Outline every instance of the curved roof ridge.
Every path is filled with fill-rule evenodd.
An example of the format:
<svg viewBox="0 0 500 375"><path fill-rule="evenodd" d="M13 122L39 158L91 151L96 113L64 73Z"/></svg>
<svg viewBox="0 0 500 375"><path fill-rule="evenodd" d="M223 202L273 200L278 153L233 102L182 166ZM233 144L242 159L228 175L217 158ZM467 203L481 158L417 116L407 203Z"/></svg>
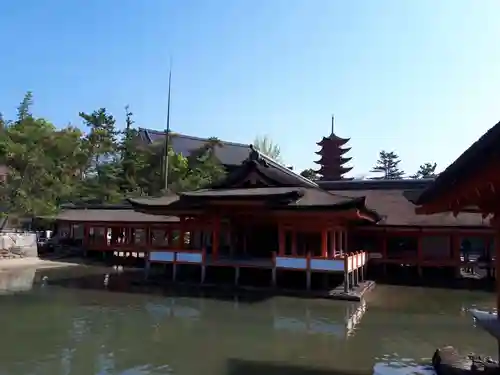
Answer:
<svg viewBox="0 0 500 375"><path fill-rule="evenodd" d="M194 140L203 141L207 141L211 140L209 139L214 137L201 137L189 135L182 133L176 132L171 130L171 135L180 136ZM139 131L144 131L150 140L148 133L153 133L157 135L166 135L166 132L161 130L152 129L139 127ZM249 147L249 145L248 144L230 141L226 141L215 137L223 144L228 145L245 147Z"/></svg>
<svg viewBox="0 0 500 375"><path fill-rule="evenodd" d="M272 158L268 156L256 149L254 145L249 145L252 152L256 153L261 159L270 164L274 167L278 169L291 176L295 177L303 182L307 183L311 187L319 188L319 185L313 181L306 178L299 174ZM248 158L251 159L251 156Z"/></svg>

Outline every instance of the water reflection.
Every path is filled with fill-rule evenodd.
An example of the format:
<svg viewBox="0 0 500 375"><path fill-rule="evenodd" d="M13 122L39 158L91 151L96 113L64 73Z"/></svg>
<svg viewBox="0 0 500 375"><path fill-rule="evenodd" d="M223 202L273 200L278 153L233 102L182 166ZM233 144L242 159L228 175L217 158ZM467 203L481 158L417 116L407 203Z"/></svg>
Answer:
<svg viewBox="0 0 500 375"><path fill-rule="evenodd" d="M43 271L31 276L31 288L19 288L19 282L4 282L0 273L0 283L6 291L25 291L1 296L0 323L0 374L58 375L123 374L133 375L172 374L239 375L254 374L372 374L385 375L430 372L428 364L435 347L452 344L464 352L474 351L488 355L495 354L495 343L489 336L473 326L472 319L467 313L470 307L486 307L492 305L492 295L467 292L379 286L365 303L351 303L281 297L253 298L246 296L206 296L202 298L176 294L164 289L162 293L138 289L130 294L125 287L117 287L122 282L117 274L107 271L73 269L69 271ZM103 282L109 272L108 285Z"/></svg>
<svg viewBox="0 0 500 375"><path fill-rule="evenodd" d="M355 330L366 310L366 304L364 301L360 303L344 303L344 308L345 314L340 314L338 309L331 310L328 317L322 316L315 316L314 310L307 306L299 305L292 309L288 307L281 313L279 307L279 303L273 300L270 307L270 315L272 315L272 328L275 330L281 330L306 334L318 334L333 335L344 338L354 335ZM190 320L198 320L202 318L203 314L203 299L195 300L194 305L182 305L185 301L168 298L165 302L159 303L150 302L146 304L146 309L150 315L157 323L166 318L172 317ZM236 297L231 307L234 310L238 310L240 305L239 299Z"/></svg>

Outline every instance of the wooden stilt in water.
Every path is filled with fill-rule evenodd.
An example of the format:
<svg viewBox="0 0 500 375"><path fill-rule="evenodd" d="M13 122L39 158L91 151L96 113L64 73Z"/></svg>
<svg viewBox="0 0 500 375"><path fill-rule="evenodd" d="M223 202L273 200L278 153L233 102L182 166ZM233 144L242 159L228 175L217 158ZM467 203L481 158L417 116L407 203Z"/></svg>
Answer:
<svg viewBox="0 0 500 375"><path fill-rule="evenodd" d="M150 262L149 257L149 253L147 254L145 254L145 279L147 280L149 278L151 265Z"/></svg>
<svg viewBox="0 0 500 375"><path fill-rule="evenodd" d="M273 267L272 272L272 278L271 283L272 287L276 287L277 283L277 271L276 267Z"/></svg>
<svg viewBox="0 0 500 375"><path fill-rule="evenodd" d="M235 267L235 281L234 279L235 286L238 286L239 284L240 271L240 267Z"/></svg>
<svg viewBox="0 0 500 375"><path fill-rule="evenodd" d="M176 282L177 272L177 267L175 261L172 265L172 281Z"/></svg>
<svg viewBox="0 0 500 375"><path fill-rule="evenodd" d="M307 262L306 279L306 289L309 290L311 289L311 272L310 263L310 259L311 257L309 252L307 255Z"/></svg>
<svg viewBox="0 0 500 375"><path fill-rule="evenodd" d="M206 273L206 267L207 266L203 265L201 267L201 284L204 284L205 283Z"/></svg>

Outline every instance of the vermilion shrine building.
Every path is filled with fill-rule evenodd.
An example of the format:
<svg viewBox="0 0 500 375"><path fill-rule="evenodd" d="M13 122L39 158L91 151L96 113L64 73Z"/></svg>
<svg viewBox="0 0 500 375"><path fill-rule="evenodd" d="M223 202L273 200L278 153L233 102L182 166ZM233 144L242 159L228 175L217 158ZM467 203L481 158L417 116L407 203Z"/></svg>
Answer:
<svg viewBox="0 0 500 375"><path fill-rule="evenodd" d="M468 215L472 212L482 215L483 218L487 218L494 231L496 248L495 254L497 254L500 243L500 175L499 171L500 151L500 123L497 123L442 173L436 179L418 198L416 202L419 206L416 211L421 214L432 215L445 212L452 213L456 216ZM500 354L500 278L497 274L496 280L497 304L497 310L495 314L481 311L472 311L479 324L495 337L498 342L498 349ZM495 255L495 266L497 273L500 268L500 257Z"/></svg>
<svg viewBox="0 0 500 375"><path fill-rule="evenodd" d="M87 250L103 252L144 252L151 262L178 264L196 264L202 267L202 278L207 267L249 268L270 269L272 282L276 282L276 269L302 271L310 277L311 273L346 274L354 284L369 261L369 270L388 275L400 273L413 277L447 274L449 278L458 276L460 269L479 255L490 260L494 231L480 213L469 212L456 216L449 212L421 216L415 213L416 201L433 180L350 180L341 178L351 168L344 166L350 160L343 155L350 149L342 148L349 140L338 137L333 133L321 141L320 180L314 183L245 145L225 142L216 150L216 154L229 171L225 181L208 189L162 198L147 198L130 200L129 205L110 207L75 207L64 210L59 216L61 232L80 239ZM175 135L172 141L174 149L190 142L192 149L202 146L204 139ZM163 134L143 129L141 137L146 141ZM464 252L477 256L462 256Z"/></svg>

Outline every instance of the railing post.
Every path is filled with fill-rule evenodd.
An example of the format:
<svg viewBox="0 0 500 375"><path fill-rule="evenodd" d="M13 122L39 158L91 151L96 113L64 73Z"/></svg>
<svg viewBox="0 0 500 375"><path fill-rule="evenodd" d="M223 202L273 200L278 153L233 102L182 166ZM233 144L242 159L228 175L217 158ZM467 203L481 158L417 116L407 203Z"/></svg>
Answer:
<svg viewBox="0 0 500 375"><path fill-rule="evenodd" d="M311 256L310 252L307 253L306 274L306 286L307 290L310 290L311 288L311 270L310 266L311 260Z"/></svg>
<svg viewBox="0 0 500 375"><path fill-rule="evenodd" d="M277 278L276 259L276 253L274 250L272 253L272 278L271 283L272 287L276 287Z"/></svg>
<svg viewBox="0 0 500 375"><path fill-rule="evenodd" d="M366 257L366 252L362 250L361 253L361 261L362 265L360 270L361 272L361 281L364 281L365 275Z"/></svg>
<svg viewBox="0 0 500 375"><path fill-rule="evenodd" d="M204 245L202 248L202 256L201 275L201 284L204 284L206 276L206 249Z"/></svg>
<svg viewBox="0 0 500 375"><path fill-rule="evenodd" d="M354 276L355 278L354 283L357 287L359 284L359 272L360 262L361 264L359 257L360 259L359 253L360 255L359 251L356 251L355 254L355 271Z"/></svg>
<svg viewBox="0 0 500 375"><path fill-rule="evenodd" d="M346 294L349 290L349 277L348 260L348 254L346 253L344 253L344 291Z"/></svg>

